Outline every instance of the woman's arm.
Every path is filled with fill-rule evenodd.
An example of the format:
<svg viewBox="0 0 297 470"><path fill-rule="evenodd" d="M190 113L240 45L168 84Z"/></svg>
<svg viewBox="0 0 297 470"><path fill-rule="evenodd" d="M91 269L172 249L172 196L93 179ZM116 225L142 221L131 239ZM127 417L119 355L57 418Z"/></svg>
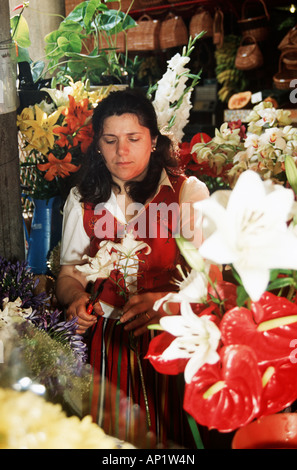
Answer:
<svg viewBox="0 0 297 470"><path fill-rule="evenodd" d="M56 283L56 296L60 304L66 308L66 318L69 320L73 318L77 318L78 327L77 332L78 334L82 334L97 321L97 317L86 312L86 308L89 301L90 296L86 291L87 282L85 276L76 269L74 265L62 265ZM96 307L98 311L98 306L96 303ZM102 313L97 311L95 310L96 313Z"/></svg>

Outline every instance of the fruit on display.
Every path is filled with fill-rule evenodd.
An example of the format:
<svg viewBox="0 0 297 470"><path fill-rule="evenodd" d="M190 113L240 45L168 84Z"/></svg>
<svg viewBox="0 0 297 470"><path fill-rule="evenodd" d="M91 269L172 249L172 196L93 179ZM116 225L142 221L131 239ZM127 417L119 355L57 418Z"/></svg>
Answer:
<svg viewBox="0 0 297 470"><path fill-rule="evenodd" d="M236 55L240 42L240 37L233 35L226 35L222 47L216 49L215 53L216 65L215 71L217 80L221 87L218 92L218 98L223 102L228 102L231 95L246 90L248 87L248 83L243 71L239 70L235 67L235 61Z"/></svg>
<svg viewBox="0 0 297 470"><path fill-rule="evenodd" d="M241 109L248 105L250 102L252 94L250 91L243 91L245 92L241 92L234 94L229 98L228 103L228 108L231 110L237 109Z"/></svg>
<svg viewBox="0 0 297 470"><path fill-rule="evenodd" d="M279 106L277 100L273 97L269 96L263 100L265 101L263 102L271 102L273 106L273 108L277 109Z"/></svg>

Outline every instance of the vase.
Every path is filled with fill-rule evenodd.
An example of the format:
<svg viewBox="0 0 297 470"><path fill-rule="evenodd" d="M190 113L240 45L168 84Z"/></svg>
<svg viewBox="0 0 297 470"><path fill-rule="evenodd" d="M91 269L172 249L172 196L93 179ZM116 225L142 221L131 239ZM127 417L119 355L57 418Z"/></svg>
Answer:
<svg viewBox="0 0 297 470"><path fill-rule="evenodd" d="M236 431L232 443L232 449L297 449L297 413L288 413L278 413L259 418L259 419L251 423Z"/></svg>
<svg viewBox="0 0 297 470"><path fill-rule="evenodd" d="M49 272L48 263L48 258L51 251L59 242L61 238L62 224L62 213L61 209L62 205L61 197L57 196L49 199L50 200L37 199L33 199L34 207L32 222L29 235L27 260L28 266L34 274L45 274Z"/></svg>

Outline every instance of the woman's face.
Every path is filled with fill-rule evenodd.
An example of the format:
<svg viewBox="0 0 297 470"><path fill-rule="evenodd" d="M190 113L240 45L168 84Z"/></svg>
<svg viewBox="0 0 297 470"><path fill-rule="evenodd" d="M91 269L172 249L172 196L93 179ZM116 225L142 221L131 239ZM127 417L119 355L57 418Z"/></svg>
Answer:
<svg viewBox="0 0 297 470"><path fill-rule="evenodd" d="M103 127L103 132L99 142L99 147L104 158L106 165L112 176L113 180L119 184L134 180L142 180L146 173L150 158L152 148L155 144L155 139L153 142L150 134L150 130L140 124L137 116L133 114L124 114L120 116L112 116L105 119Z"/></svg>

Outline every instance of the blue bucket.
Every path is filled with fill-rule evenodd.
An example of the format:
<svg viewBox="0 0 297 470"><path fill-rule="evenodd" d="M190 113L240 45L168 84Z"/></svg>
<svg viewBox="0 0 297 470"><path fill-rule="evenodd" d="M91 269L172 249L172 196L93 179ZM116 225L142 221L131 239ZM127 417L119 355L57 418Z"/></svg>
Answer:
<svg viewBox="0 0 297 470"><path fill-rule="evenodd" d="M61 198L58 196L46 200L34 199L34 209L28 244L28 248L27 263L32 272L36 274L45 274L49 272L48 265L48 258L51 251L59 242L61 238L62 224L62 210L61 212L62 203Z"/></svg>

